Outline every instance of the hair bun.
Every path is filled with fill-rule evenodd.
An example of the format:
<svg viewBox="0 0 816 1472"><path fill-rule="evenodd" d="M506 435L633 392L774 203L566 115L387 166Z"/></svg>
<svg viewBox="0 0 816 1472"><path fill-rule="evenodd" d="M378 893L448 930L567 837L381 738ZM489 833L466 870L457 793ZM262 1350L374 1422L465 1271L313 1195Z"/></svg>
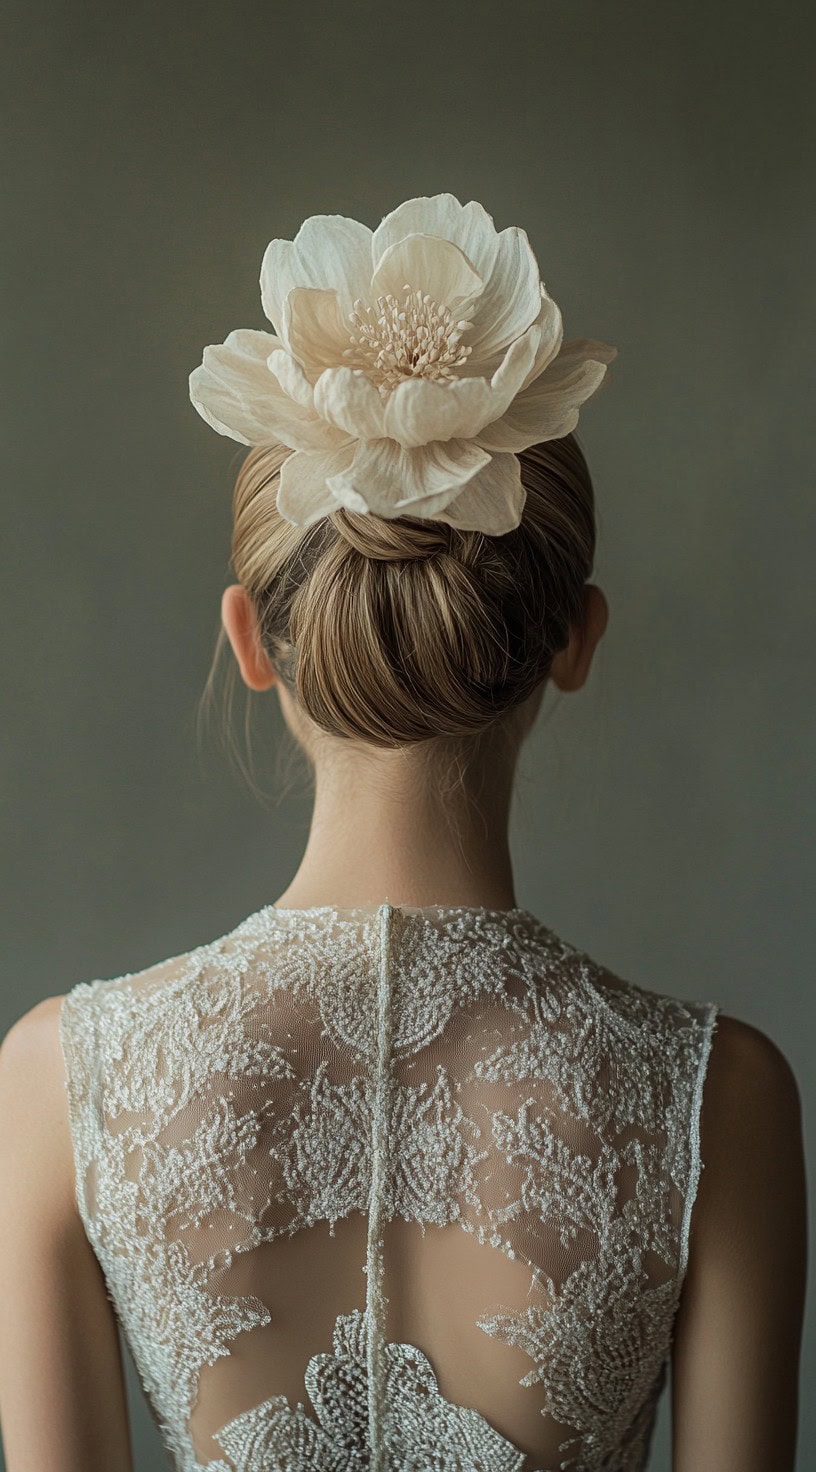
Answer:
<svg viewBox="0 0 816 1472"><path fill-rule="evenodd" d="M361 514L343 508L331 514L329 518L339 535L358 552L372 561L416 561L450 553L452 549L452 528L445 523L423 521L407 518L387 519L372 513Z"/></svg>
<svg viewBox="0 0 816 1472"><path fill-rule="evenodd" d="M325 734L392 749L436 738L467 738L494 728L547 679L555 652L567 646L570 631L583 617L585 582L591 571L595 544L594 496L588 466L573 435L529 447L520 457L526 500L520 525L498 537L430 518L387 517L340 508L302 528L281 515L277 502L280 473L291 451L278 444L251 448L235 482L232 567L254 603L264 647L298 708Z"/></svg>

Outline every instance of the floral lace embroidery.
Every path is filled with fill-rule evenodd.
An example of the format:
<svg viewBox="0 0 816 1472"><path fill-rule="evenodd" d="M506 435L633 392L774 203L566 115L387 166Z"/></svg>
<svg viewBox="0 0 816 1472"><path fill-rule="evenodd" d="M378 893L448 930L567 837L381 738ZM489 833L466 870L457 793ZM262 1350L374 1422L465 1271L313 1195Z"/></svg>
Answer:
<svg viewBox="0 0 816 1472"><path fill-rule="evenodd" d="M217 1433L216 1438L228 1454L236 1472L269 1472L270 1468L294 1468L306 1472L369 1472L370 1458L366 1444L367 1414L367 1336L365 1315L355 1312L338 1319L333 1338L333 1355L316 1355L308 1364L304 1383L316 1411L317 1425L300 1404L294 1411L278 1396L239 1417ZM389 1419L384 1438L388 1467L416 1472L461 1472L520 1472L524 1457L474 1410L454 1406L440 1396L434 1373L425 1355L410 1344L387 1345L386 1395Z"/></svg>
<svg viewBox="0 0 816 1472"><path fill-rule="evenodd" d="M638 1472L644 1466L686 1264L689 1223L701 1167L697 1134L701 1089L716 1021L717 1005L662 997L615 978L524 911L430 909L418 912L383 905L377 912L261 909L228 935L143 973L76 985L62 1004L62 1031L79 1209L177 1472L303 1472L344 1467L519 1472L526 1458L477 1410L444 1400L427 1355L414 1345L387 1341L382 1232L392 1218L438 1228L454 1223L530 1272L525 1309L486 1303L477 1327L497 1344L524 1351L531 1368L518 1384L537 1390L552 1448L546 1470ZM276 1394L225 1421L212 1438L229 1460L200 1458L191 1424L206 1368L232 1355L235 1341L275 1324L275 1302L235 1289L236 1272L256 1248L327 1222L330 1232L359 1212L368 1220L366 1308L336 1318L333 1354L310 1358L305 1382L317 1419Z"/></svg>

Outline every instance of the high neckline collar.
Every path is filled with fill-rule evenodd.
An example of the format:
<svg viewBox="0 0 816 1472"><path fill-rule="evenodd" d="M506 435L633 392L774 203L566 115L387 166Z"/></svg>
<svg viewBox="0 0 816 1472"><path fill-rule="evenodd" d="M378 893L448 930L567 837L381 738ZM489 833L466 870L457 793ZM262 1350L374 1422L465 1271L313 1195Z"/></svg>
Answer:
<svg viewBox="0 0 816 1472"><path fill-rule="evenodd" d="M273 916L289 917L326 915L338 918L357 919L363 917L376 917L386 911L392 911L407 915L438 917L452 917L472 915L495 919L531 919L540 923L530 910L517 906L505 908L476 905L434 905L416 906L385 901L368 906L337 906L329 904L301 907L266 905L263 912Z"/></svg>

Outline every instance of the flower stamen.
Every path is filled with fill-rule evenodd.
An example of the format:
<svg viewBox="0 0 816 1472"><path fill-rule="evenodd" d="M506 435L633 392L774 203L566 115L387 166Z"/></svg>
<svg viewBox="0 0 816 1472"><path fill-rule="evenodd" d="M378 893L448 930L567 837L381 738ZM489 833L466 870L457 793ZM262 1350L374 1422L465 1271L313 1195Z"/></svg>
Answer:
<svg viewBox="0 0 816 1472"><path fill-rule="evenodd" d="M380 295L373 306L367 306L358 297L349 316L351 326L350 346L344 350L343 356L368 373L383 393L389 391L406 378L452 379L455 375L453 370L465 362L473 349L461 343L461 336L471 323L466 319L455 321L451 309L438 303L428 294L405 283L401 300L392 294Z"/></svg>

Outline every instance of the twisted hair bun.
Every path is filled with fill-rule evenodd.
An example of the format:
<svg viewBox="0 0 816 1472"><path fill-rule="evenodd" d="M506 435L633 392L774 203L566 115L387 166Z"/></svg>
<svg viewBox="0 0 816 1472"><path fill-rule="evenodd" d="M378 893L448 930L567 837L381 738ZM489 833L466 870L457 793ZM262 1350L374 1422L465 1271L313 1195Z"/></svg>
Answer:
<svg viewBox="0 0 816 1472"><path fill-rule="evenodd" d="M451 547L450 528L443 523L405 518L393 520L341 510L331 518L340 537L361 554L375 561L401 561L420 560L448 553Z"/></svg>
<svg viewBox="0 0 816 1472"><path fill-rule="evenodd" d="M591 573L595 546L594 496L588 466L573 434L532 447L518 455L527 496L520 525L500 538L408 517L391 520L341 509L309 527L298 527L283 519L275 506L280 468L290 451L278 444L251 448L235 483L232 568L255 605L264 647L301 708L324 732L390 748L443 736L470 736L486 729L521 704L548 675L554 654L568 643L570 629L582 616L584 584Z"/></svg>

